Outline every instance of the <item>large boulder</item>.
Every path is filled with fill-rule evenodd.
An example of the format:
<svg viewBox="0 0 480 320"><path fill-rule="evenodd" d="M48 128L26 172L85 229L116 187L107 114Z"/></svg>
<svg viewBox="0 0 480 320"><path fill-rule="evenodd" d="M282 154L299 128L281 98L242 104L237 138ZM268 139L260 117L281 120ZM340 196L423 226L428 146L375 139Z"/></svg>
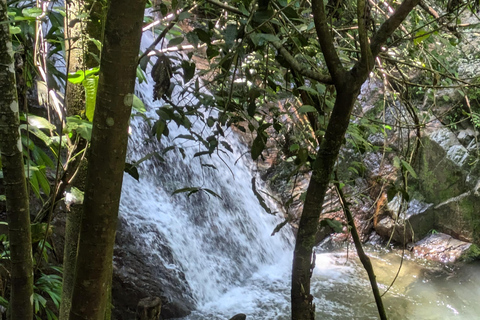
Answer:
<svg viewBox="0 0 480 320"><path fill-rule="evenodd" d="M126 220L120 217L116 239L112 288L112 295L114 308L112 317L117 320L129 320L134 319L138 303L144 298L153 297L160 297L162 301L161 315L162 319L178 318L186 316L195 308L195 303L191 294L191 290L182 271L171 267L176 264L170 249L164 245L165 242L155 225L145 224L141 226L130 225ZM150 234L154 240L148 245L140 238L141 234ZM155 245L155 252L161 252L161 256L151 253L151 245Z"/></svg>
<svg viewBox="0 0 480 320"><path fill-rule="evenodd" d="M416 169L418 177L411 186L423 197L425 202L433 204L435 219L433 229L443 232L461 240L478 243L480 239L480 197L479 189L480 185L480 167L476 160L475 151L470 151L460 143L455 134L438 122L433 122L424 131L423 136L416 163Z"/></svg>

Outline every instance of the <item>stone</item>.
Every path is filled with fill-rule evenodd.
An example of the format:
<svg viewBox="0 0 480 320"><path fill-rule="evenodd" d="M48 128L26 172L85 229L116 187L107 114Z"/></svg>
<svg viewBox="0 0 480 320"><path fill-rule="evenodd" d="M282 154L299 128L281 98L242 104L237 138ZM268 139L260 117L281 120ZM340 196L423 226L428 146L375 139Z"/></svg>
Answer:
<svg viewBox="0 0 480 320"><path fill-rule="evenodd" d="M397 196L388 203L386 207L387 214L382 214L383 218L379 220L375 227L375 231L381 236L386 239L390 239L401 244L418 241L424 237L430 231L435 227L435 212L431 204L425 203L415 199L411 200L406 207L407 209L402 212L398 218L397 213L400 209L400 204L401 198Z"/></svg>
<svg viewBox="0 0 480 320"><path fill-rule="evenodd" d="M136 320L159 320L161 311L162 303L161 299L158 297L148 297L140 300L137 306L136 315Z"/></svg>
<svg viewBox="0 0 480 320"><path fill-rule="evenodd" d="M440 262L446 264L450 264L455 262L468 250L471 245L471 243L466 242L455 239L449 235L442 233L433 233L424 239L414 244L413 251L415 257Z"/></svg>
<svg viewBox="0 0 480 320"><path fill-rule="evenodd" d="M146 225L140 226L130 225L125 218L119 217L114 256L114 262L112 288L112 298L114 307L112 318L118 320L128 320L135 319L138 302L147 297L160 297L162 302L161 315L162 319L180 318L189 315L196 306L184 274L180 270L168 268L169 264L175 264L173 255L155 226ZM138 240L138 235L148 233L153 235L152 244L162 252L162 257L150 253L144 242Z"/></svg>
<svg viewBox="0 0 480 320"><path fill-rule="evenodd" d="M480 183L480 165L475 160L476 150L470 151L462 145L453 132L438 122L433 121L425 129L422 136L422 142L414 165L419 179L409 179L409 192L420 195L428 203L433 203L434 207L435 224L432 228L464 241L479 243L480 239L480 216L477 211L480 206L480 195L478 191Z"/></svg>
<svg viewBox="0 0 480 320"><path fill-rule="evenodd" d="M238 314L229 319L230 320L246 320L246 315L241 313L239 314Z"/></svg>

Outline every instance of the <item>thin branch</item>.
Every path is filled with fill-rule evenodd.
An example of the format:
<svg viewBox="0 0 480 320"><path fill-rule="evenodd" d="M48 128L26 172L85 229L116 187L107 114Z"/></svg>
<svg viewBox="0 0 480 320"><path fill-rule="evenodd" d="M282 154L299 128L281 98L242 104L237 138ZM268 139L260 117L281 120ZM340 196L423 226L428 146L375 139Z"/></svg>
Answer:
<svg viewBox="0 0 480 320"><path fill-rule="evenodd" d="M327 20L324 7L323 0L312 0L312 9L314 21L319 43L327 65L327 67L332 77L334 83L337 84L343 83L346 79L345 75L346 71L343 66L334 46L334 41L329 28L327 24Z"/></svg>
<svg viewBox="0 0 480 320"><path fill-rule="evenodd" d="M369 64L373 62L373 58L370 49L368 41L368 34L367 27L369 15L369 11L367 5L366 0L357 0L357 10L358 30L361 53L360 60L360 65L362 69L369 70L374 66Z"/></svg>
<svg viewBox="0 0 480 320"><path fill-rule="evenodd" d="M335 169L335 185L337 193L344 211L347 218L347 222L349 226L352 237L359 257L368 275L374 296L377 307L379 313L380 319L387 320L386 314L382 299L377 285L376 278L371 261L364 251L355 225L352 213L350 211L343 192L340 187L338 178L338 174Z"/></svg>
<svg viewBox="0 0 480 320"><path fill-rule="evenodd" d="M138 60L138 63L146 56L150 53L149 52L153 51L158 44L166 35L175 25L177 21L176 19L170 23L162 32L157 38L145 51L140 57Z"/></svg>
<svg viewBox="0 0 480 320"><path fill-rule="evenodd" d="M223 9L230 12L246 17L248 17L249 16L238 9L216 0L206 0L207 2Z"/></svg>
<svg viewBox="0 0 480 320"><path fill-rule="evenodd" d="M372 58L378 55L381 51L381 47L386 41L400 25L404 21L407 16L412 10L421 0L405 0L395 11L391 17L383 23L378 31L374 36L371 42L370 46L372 54Z"/></svg>
<svg viewBox="0 0 480 320"><path fill-rule="evenodd" d="M292 56L283 46L280 42L276 41L271 43L285 59L290 66L297 72L302 75L309 78L325 84L333 84L332 77L320 73L311 69L306 65L301 63Z"/></svg>

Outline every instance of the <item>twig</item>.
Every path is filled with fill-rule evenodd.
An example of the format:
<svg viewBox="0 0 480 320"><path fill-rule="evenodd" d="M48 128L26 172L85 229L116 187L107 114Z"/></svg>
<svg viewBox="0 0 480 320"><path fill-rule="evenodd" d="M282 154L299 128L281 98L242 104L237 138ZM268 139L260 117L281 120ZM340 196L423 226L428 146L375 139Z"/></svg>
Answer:
<svg viewBox="0 0 480 320"><path fill-rule="evenodd" d="M147 56L149 52L153 51L158 44L166 35L175 25L177 23L177 19L176 19L170 23L162 32L157 38L145 51L139 58L138 60L138 64L145 56Z"/></svg>
<svg viewBox="0 0 480 320"><path fill-rule="evenodd" d="M387 320L386 314L382 299L377 285L376 278L371 261L364 251L354 221L353 216L349 208L344 195L340 187L338 178L338 174L335 169L335 182L334 182L338 196L339 196L340 202L347 218L347 222L349 226L352 237L359 257L368 275L374 296L377 307L379 313L380 319Z"/></svg>

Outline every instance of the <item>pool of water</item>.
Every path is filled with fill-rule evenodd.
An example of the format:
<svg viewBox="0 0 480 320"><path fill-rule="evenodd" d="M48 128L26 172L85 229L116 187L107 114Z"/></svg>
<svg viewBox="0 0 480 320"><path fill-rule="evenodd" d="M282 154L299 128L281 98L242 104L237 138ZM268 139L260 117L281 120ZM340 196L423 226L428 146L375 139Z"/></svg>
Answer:
<svg viewBox="0 0 480 320"><path fill-rule="evenodd" d="M480 293L480 264L474 264L454 267L444 267L440 265L411 259L408 252L402 262L402 267L394 284L384 296L384 302L389 319L480 319L480 304L478 300ZM318 253L316 257L316 265L312 278L312 293L315 297L317 319L379 319L366 273L355 254L342 249L341 251ZM270 319L285 320L290 319L289 311L290 279L290 265L291 257L284 257L275 265L265 266L244 283L226 292L215 300L201 305L198 310L186 319L192 320L207 319L228 319L236 313L246 313L248 319ZM394 279L401 262L401 253L370 248L368 252L372 260L381 292L385 291Z"/></svg>

